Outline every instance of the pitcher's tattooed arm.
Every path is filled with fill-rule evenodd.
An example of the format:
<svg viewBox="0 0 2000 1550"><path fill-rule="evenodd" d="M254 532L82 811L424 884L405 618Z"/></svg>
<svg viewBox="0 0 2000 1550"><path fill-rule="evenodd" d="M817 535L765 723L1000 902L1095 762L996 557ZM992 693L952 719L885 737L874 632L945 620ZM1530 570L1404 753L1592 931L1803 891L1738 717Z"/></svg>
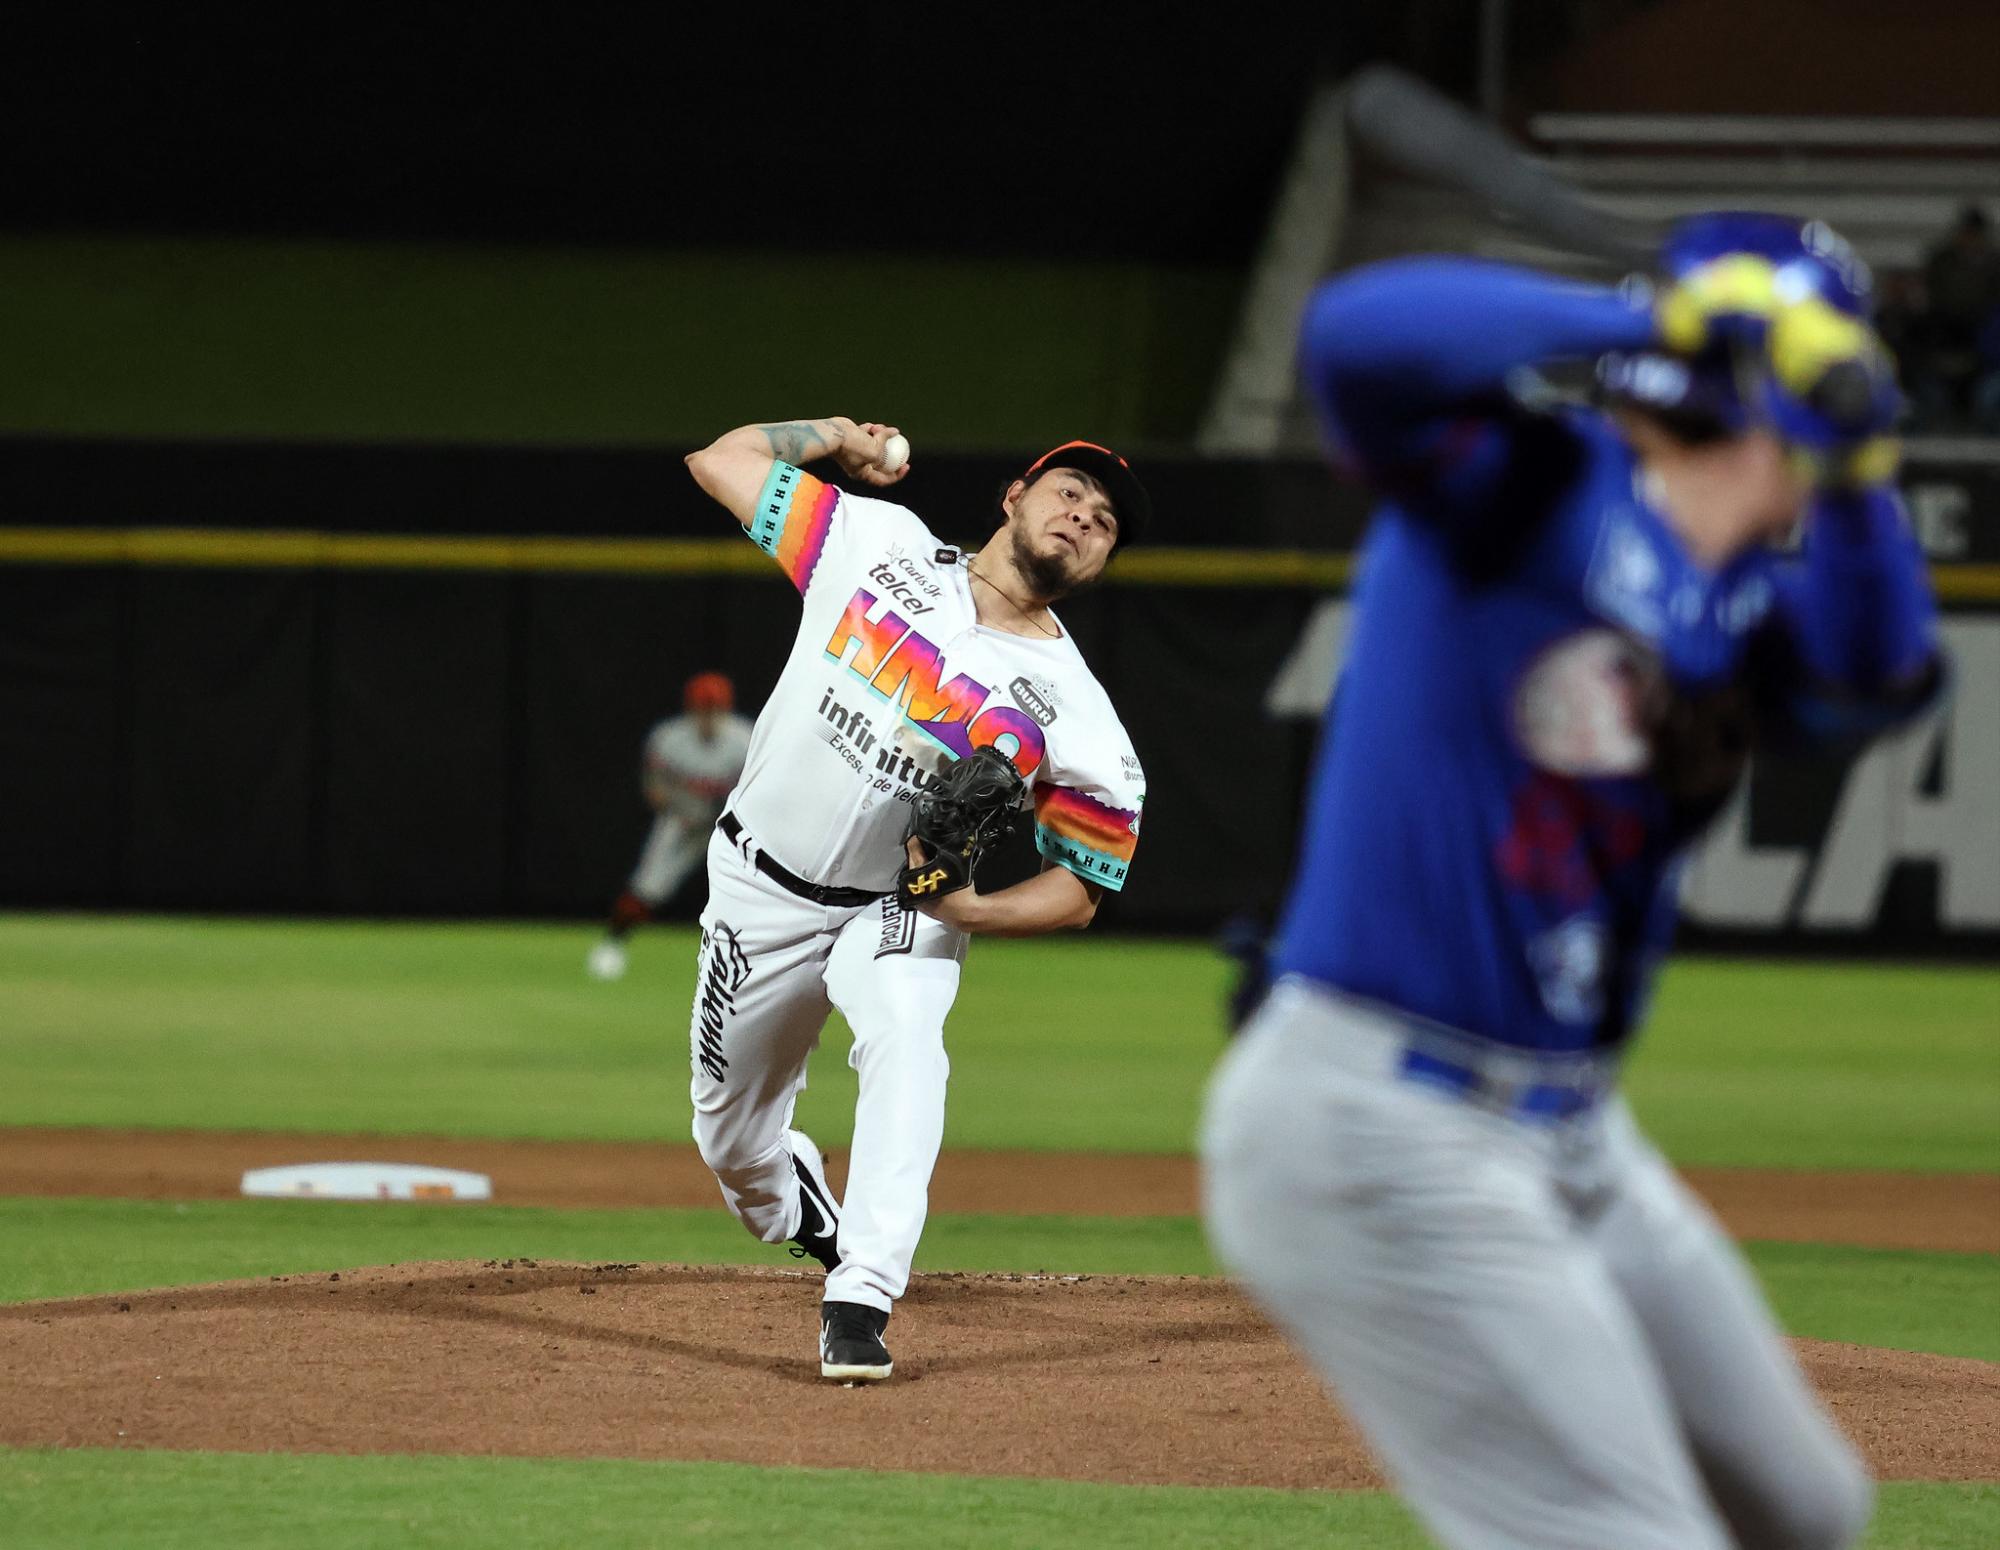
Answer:
<svg viewBox="0 0 2000 1550"><path fill-rule="evenodd" d="M853 421L833 420L793 421L759 426L773 458L797 465L838 452L846 432L855 428Z"/></svg>
<svg viewBox="0 0 2000 1550"><path fill-rule="evenodd" d="M686 457L687 466L700 487L747 527L774 462L800 466L824 458L833 458L847 476L876 487L893 483L902 477L908 465L886 474L877 465L888 436L896 433L895 427L837 417L754 424L731 430L707 447Z"/></svg>

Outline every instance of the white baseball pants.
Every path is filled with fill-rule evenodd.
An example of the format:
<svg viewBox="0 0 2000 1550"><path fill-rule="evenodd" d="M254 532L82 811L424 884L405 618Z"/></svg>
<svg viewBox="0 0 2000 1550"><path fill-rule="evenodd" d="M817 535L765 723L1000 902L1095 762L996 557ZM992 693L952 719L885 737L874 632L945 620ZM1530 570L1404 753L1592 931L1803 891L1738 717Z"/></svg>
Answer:
<svg viewBox="0 0 2000 1550"><path fill-rule="evenodd" d="M732 1212L762 1242L783 1243L800 1227L801 1205L786 1134L828 1011L838 1006L854 1034L849 1060L860 1080L838 1242L841 1264L828 1276L823 1297L887 1310L904 1293L927 1212L929 1184L942 1141L948 1071L943 1026L958 989L967 936L887 899L856 907L830 908L792 894L753 867L754 839L746 833L734 845L716 830L708 848L709 900L701 917L702 945L691 1033L693 1135Z"/></svg>
<svg viewBox="0 0 2000 1550"><path fill-rule="evenodd" d="M1202 1136L1206 1222L1217 1252L1330 1383L1415 1511L1443 1545L1463 1550L1838 1550L1859 1538L1870 1516L1873 1489L1858 1458L1818 1403L1731 1243L1613 1099L1564 1124L1529 1124L1397 1075L1409 1028L1383 1011L1290 979L1281 983L1222 1063L1209 1092Z"/></svg>
<svg viewBox="0 0 2000 1550"><path fill-rule="evenodd" d="M690 871L701 860L711 827L668 812L656 817L628 885L631 892L650 908L656 908L674 894Z"/></svg>

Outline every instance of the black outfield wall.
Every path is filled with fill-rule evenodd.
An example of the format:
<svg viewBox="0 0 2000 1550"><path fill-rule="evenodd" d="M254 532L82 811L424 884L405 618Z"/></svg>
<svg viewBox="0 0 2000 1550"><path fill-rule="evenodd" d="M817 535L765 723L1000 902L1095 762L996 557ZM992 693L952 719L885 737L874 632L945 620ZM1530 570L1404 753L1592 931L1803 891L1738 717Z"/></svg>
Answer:
<svg viewBox="0 0 2000 1550"><path fill-rule="evenodd" d="M776 678L796 628L797 598L773 569L690 575L491 568L163 563L99 552L60 563L60 541L166 528L252 533L728 537L734 528L693 490L676 456L649 453L0 442L7 503L0 553L0 906L455 915L587 916L603 910L634 860L648 820L636 784L640 741L695 670L727 670L753 710ZM1951 588L1958 696L1938 717L1845 769L1767 764L1705 850L1689 895L1691 937L1716 945L1910 952L1990 952L2000 945L2000 610L1983 589L2000 525L2000 475L1988 464L1918 466L1911 494ZM1237 578L1230 586L1126 579L1066 605L1065 616L1121 711L1150 777L1146 832L1129 890L1105 915L1116 928L1202 931L1239 912L1267 909L1283 884L1315 723L1339 656L1339 592ZM1341 552L1359 532L1361 504L1314 466L1151 460L1162 545ZM948 538L976 542L1009 465L992 459L929 457L900 493ZM1210 583L1241 571L1239 554L1214 556Z"/></svg>

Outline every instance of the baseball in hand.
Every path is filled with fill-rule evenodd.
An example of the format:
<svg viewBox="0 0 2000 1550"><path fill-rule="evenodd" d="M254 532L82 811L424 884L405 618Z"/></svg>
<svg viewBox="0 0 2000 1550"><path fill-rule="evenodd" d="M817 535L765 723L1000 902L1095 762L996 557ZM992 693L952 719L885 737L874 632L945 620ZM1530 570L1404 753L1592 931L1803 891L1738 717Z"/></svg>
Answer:
<svg viewBox="0 0 2000 1550"><path fill-rule="evenodd" d="M910 455L910 444L906 437L898 433L888 437L877 460L877 466L883 473L893 473L902 467Z"/></svg>

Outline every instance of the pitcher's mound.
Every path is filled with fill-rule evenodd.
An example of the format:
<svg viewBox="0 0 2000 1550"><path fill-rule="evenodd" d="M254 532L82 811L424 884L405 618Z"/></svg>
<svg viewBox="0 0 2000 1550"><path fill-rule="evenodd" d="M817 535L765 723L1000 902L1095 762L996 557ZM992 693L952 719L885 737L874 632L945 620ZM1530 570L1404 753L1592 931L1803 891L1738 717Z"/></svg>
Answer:
<svg viewBox="0 0 2000 1550"><path fill-rule="evenodd" d="M255 1450L648 1457L1166 1483L1328 1488L1380 1485L1357 1437L1279 1338L1225 1282L1192 1278L920 1275L889 1326L896 1376L881 1387L845 1389L817 1379L818 1274L726 1267L555 1264L515 1261L387 1267L0 1308L0 1367L9 1377L0 1444ZM1803 1342L1805 1364L1882 1477L2000 1480L2000 1365Z"/></svg>

